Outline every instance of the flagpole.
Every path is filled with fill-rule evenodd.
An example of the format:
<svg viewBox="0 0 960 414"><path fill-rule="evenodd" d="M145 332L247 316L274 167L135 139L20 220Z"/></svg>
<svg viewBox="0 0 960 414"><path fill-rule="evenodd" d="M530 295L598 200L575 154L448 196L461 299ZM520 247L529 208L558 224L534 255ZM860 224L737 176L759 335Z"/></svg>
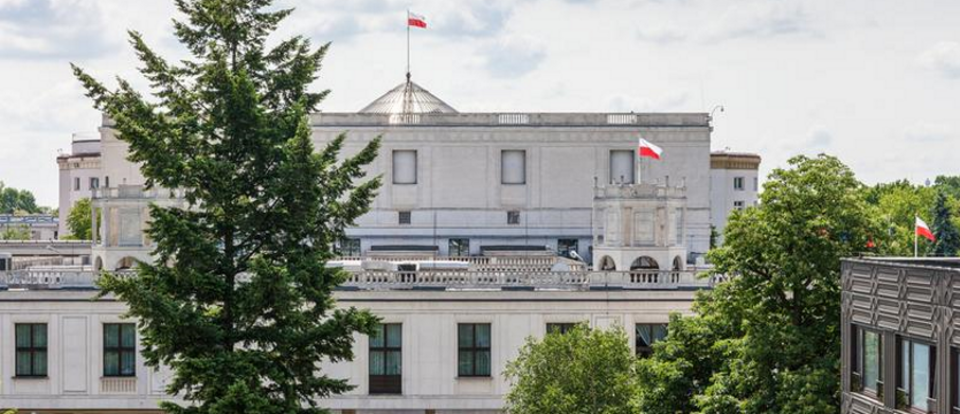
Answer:
<svg viewBox="0 0 960 414"><path fill-rule="evenodd" d="M407 30L407 71L406 71L408 82L410 77L410 13L408 8L407 13L407 20L406 24Z"/></svg>
<svg viewBox="0 0 960 414"><path fill-rule="evenodd" d="M916 220L916 215L915 217L915 221L914 238L915 256L913 257L917 258L918 256L918 236Z"/></svg>

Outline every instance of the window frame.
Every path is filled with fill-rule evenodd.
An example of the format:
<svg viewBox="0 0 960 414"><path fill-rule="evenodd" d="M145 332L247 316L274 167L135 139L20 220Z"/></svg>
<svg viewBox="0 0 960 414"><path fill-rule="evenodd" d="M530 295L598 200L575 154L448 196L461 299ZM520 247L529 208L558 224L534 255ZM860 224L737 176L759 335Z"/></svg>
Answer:
<svg viewBox="0 0 960 414"><path fill-rule="evenodd" d="M878 330L853 324L851 324L852 333L851 350L851 373L857 376L856 388L854 391L877 399L881 398L883 391L883 385L885 380L883 332ZM867 353L866 350L866 334L869 333L877 335L877 383L871 387L867 387L865 374Z"/></svg>
<svg viewBox="0 0 960 414"><path fill-rule="evenodd" d="M478 322L474 323L457 323L457 347L458 351L457 370L457 378L487 378L492 377L492 354L493 332L491 323L485 323ZM487 326L489 334L488 346L484 347L478 345L477 326ZM461 345L460 334L462 326L470 326L472 337L472 341L471 346L465 347ZM463 352L469 352L472 359L471 369L469 373L462 372L460 361ZM487 366L490 372L485 373L478 373L478 355L485 351L488 359Z"/></svg>
<svg viewBox="0 0 960 414"><path fill-rule="evenodd" d="M40 323L26 322L24 323L15 323L14 330L15 350L14 373L14 378L47 378L49 371L49 332L47 323ZM29 326L29 340L30 346L19 346L19 326ZM29 374L21 374L19 355L23 352L30 354L29 363ZM34 341L35 337L35 329L42 326L44 332L45 342L44 346L37 346ZM35 372L35 360L41 352L44 360L44 373Z"/></svg>
<svg viewBox="0 0 960 414"><path fill-rule="evenodd" d="M136 377L137 366L136 362L137 350L137 344L136 340L137 334L135 323L121 323L102 323L103 338L102 371L103 377L114 378L123 378ZM117 373L107 373L107 367L106 360L108 352L117 352ZM117 334L117 346L112 347L107 345L107 329L114 326L118 329ZM132 327L133 342L133 346L124 346L123 335L125 326ZM132 372L125 374L123 368L124 354L133 354L133 363Z"/></svg>
<svg viewBox="0 0 960 414"><path fill-rule="evenodd" d="M345 237L340 240L338 254L342 257L357 257L362 256L362 249L361 240L358 238Z"/></svg>
<svg viewBox="0 0 960 414"><path fill-rule="evenodd" d="M936 403L938 392L936 377L937 346L933 343L906 336L898 335L896 339L896 362L897 370L896 381L897 401L901 392L905 394L906 406L901 406L898 400L895 408L912 413L923 414L928 412L931 408L929 404L931 400ZM922 408L913 406L911 402L915 384L913 376L914 371L914 347L918 344L928 347L928 379L926 400L928 404L926 411ZM905 376L909 376L909 381L904 388ZM909 343L909 349L904 349L904 345Z"/></svg>
<svg viewBox="0 0 960 414"><path fill-rule="evenodd" d="M569 253L572 251L577 253L579 255L578 248L579 250L579 239L575 238L558 238L557 241L557 255L567 258L572 258ZM561 244L567 244L567 249L565 250L561 249ZM572 241L572 244L568 243Z"/></svg>
<svg viewBox="0 0 960 414"><path fill-rule="evenodd" d="M734 202L733 208L736 210L743 210L746 208L745 205L745 201L739 200L735 201Z"/></svg>
<svg viewBox="0 0 960 414"><path fill-rule="evenodd" d="M402 395L403 387L402 388L403 356L402 348L403 334L403 323L382 323L378 324L379 333L383 336L382 346L374 346L372 340L368 342L368 394L375 395ZM387 354L396 352L400 357L399 368L399 374L373 374L370 366L373 360L372 354L377 353L382 353L382 372L387 372ZM398 326L400 334L399 345L394 347L389 345L390 336L388 326ZM375 389L375 384L379 387L384 387Z"/></svg>
<svg viewBox="0 0 960 414"><path fill-rule="evenodd" d="M634 323L634 347L636 356L642 358L647 358L651 356L653 352L653 345L658 342L667 338L669 334L669 323ZM641 346L639 342L642 337L639 334L640 327L649 328L651 341L647 346ZM655 338L653 334L653 328L657 326L663 326L665 334L662 338Z"/></svg>
<svg viewBox="0 0 960 414"><path fill-rule="evenodd" d="M470 250L470 238L448 238L448 249L447 254L451 257L467 257L471 255ZM455 250L453 249L455 242L457 245L457 249ZM454 252L456 251L456 255Z"/></svg>
<svg viewBox="0 0 960 414"><path fill-rule="evenodd" d="M623 184L629 185L630 184L635 184L636 178L636 154L634 149L612 149L609 153L609 164L608 168L609 182L610 185ZM627 153L632 163L629 177L625 176L623 182L618 181L619 177L614 176L614 157L615 153L620 154Z"/></svg>
<svg viewBox="0 0 960 414"><path fill-rule="evenodd" d="M501 149L500 166L500 181L501 185L527 185L527 153L526 149ZM520 180L516 182L507 182L504 173L505 169L504 165L504 161L508 153L521 153L522 165L520 171L521 175Z"/></svg>
<svg viewBox="0 0 960 414"><path fill-rule="evenodd" d="M576 327L579 324L575 322L547 322L546 325L546 334L554 333L565 334Z"/></svg>
<svg viewBox="0 0 960 414"><path fill-rule="evenodd" d="M81 190L81 181L80 177L74 177L73 188L74 191L78 191Z"/></svg>
<svg viewBox="0 0 960 414"><path fill-rule="evenodd" d="M398 211L398 225L412 225L412 212L409 210L404 210L402 211Z"/></svg>
<svg viewBox="0 0 960 414"><path fill-rule="evenodd" d="M89 177L88 181L88 185L90 190L98 189L99 187L99 177Z"/></svg>
<svg viewBox="0 0 960 414"><path fill-rule="evenodd" d="M744 191L745 189L745 177L741 176L736 176L735 178L734 176L733 186L735 191Z"/></svg>
<svg viewBox="0 0 960 414"><path fill-rule="evenodd" d="M414 149L394 149L391 154L391 180L393 185L417 185L419 181L419 173L418 169L419 157L418 151ZM398 153L413 153L413 178L412 182L399 182L397 176L397 157Z"/></svg>
<svg viewBox="0 0 960 414"><path fill-rule="evenodd" d="M521 223L521 214L519 210L510 210L508 211L507 212L507 225L520 225ZM512 220L515 216L516 220Z"/></svg>

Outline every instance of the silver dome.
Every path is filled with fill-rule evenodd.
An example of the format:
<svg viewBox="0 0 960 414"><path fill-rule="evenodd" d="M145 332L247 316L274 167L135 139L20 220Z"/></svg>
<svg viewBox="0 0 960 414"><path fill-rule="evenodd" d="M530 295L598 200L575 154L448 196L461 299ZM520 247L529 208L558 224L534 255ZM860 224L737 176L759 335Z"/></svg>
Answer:
<svg viewBox="0 0 960 414"><path fill-rule="evenodd" d="M417 84L411 81L409 75L405 82L392 89L359 111L359 113L384 114L412 114L435 113L445 113L456 114L456 110Z"/></svg>

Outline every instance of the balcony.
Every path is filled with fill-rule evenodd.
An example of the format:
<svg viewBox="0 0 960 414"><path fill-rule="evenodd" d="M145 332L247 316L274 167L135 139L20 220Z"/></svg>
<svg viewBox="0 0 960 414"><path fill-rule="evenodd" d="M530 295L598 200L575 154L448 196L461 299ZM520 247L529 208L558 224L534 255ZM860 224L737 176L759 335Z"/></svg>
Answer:
<svg viewBox="0 0 960 414"><path fill-rule="evenodd" d="M96 200L178 200L183 198L183 190L174 190L158 188L149 188L139 185L121 185L116 187L108 187L96 188L92 190L92 198Z"/></svg>
<svg viewBox="0 0 960 414"><path fill-rule="evenodd" d="M715 277L699 278L696 271L667 271L651 270L623 272L583 271L548 271L534 272L515 270L431 270L409 271L379 271L365 270L349 273L348 279L340 288L344 290L408 290L417 289L454 291L465 290L549 290L578 291L601 290L673 290L710 288L721 279ZM12 289L29 290L95 290L99 272L88 270L27 270L0 272L0 290ZM113 272L124 277L135 277L135 271Z"/></svg>

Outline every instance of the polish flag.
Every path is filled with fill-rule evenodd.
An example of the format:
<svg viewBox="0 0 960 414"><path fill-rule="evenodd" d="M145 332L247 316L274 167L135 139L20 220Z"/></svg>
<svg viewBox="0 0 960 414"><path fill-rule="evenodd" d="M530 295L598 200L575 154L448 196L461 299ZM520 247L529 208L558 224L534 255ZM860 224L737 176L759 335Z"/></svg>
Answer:
<svg viewBox="0 0 960 414"><path fill-rule="evenodd" d="M408 26L412 26L422 28L427 28L426 18L423 16L408 12Z"/></svg>
<svg viewBox="0 0 960 414"><path fill-rule="evenodd" d="M638 150L638 154L641 158L645 157L660 160L662 152L661 148L647 141L641 137L639 139Z"/></svg>
<svg viewBox="0 0 960 414"><path fill-rule="evenodd" d="M935 241L935 237L931 231L928 225L920 218L916 216L915 227L916 236L917 235L927 238L931 241Z"/></svg>

